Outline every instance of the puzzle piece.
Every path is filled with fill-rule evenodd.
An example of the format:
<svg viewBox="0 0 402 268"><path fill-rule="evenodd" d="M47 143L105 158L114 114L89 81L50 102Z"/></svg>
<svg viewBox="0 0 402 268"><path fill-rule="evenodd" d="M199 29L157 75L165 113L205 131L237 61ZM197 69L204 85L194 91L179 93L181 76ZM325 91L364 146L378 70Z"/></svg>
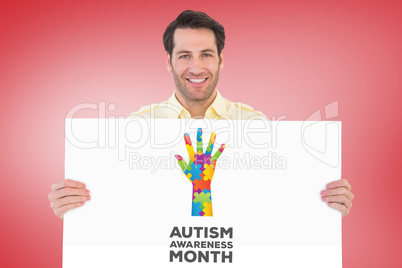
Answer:
<svg viewBox="0 0 402 268"><path fill-rule="evenodd" d="M201 205L204 209L204 206L200 204L202 203L198 202L197 203L192 205L192 216L199 216L202 211Z"/></svg>
<svg viewBox="0 0 402 268"><path fill-rule="evenodd" d="M211 181L214 173L215 167L215 165L209 165L205 164L204 167L205 168L203 172L204 175L202 177L203 180L207 180Z"/></svg>
<svg viewBox="0 0 402 268"><path fill-rule="evenodd" d="M214 133L212 133L210 137L210 140L208 145L206 149L205 155L211 155L214 145L215 141L216 134Z"/></svg>
<svg viewBox="0 0 402 268"><path fill-rule="evenodd" d="M199 129L197 132L197 142L202 142L202 129Z"/></svg>
<svg viewBox="0 0 402 268"><path fill-rule="evenodd" d="M211 216L213 215L212 206L212 202L210 203L204 202L203 205L204 208L202 210L205 214L203 215L207 216Z"/></svg>
<svg viewBox="0 0 402 268"><path fill-rule="evenodd" d="M193 193L198 192L196 193L201 193L202 191L203 190L198 188L198 186L196 190L196 183L194 182L199 182L203 180L194 180L193 182L192 180L193 188ZM194 196L193 194L193 198L194 200Z"/></svg>
<svg viewBox="0 0 402 268"><path fill-rule="evenodd" d="M208 153L210 155L212 153L212 149L213 145L208 147L207 148L206 153Z"/></svg>
<svg viewBox="0 0 402 268"><path fill-rule="evenodd" d="M211 180L206 180L200 179L202 180L196 180L192 181L194 186L193 190L200 190L200 192L204 190L205 189L210 190L211 188ZM201 176L203 175L202 173Z"/></svg>
<svg viewBox="0 0 402 268"><path fill-rule="evenodd" d="M194 206L199 207L202 211L205 207L204 204L200 202L196 202L195 204L194 202ZM206 203L205 201L204 203Z"/></svg>
<svg viewBox="0 0 402 268"><path fill-rule="evenodd" d="M187 169L184 172L188 178L188 174L191 174L191 177L189 179L192 181L197 180L201 180L201 178L200 176L202 172L200 169L201 168L201 164L196 165L195 163L191 163L191 165L188 165ZM191 169L188 168L191 167Z"/></svg>
<svg viewBox="0 0 402 268"><path fill-rule="evenodd" d="M197 153L203 154L202 151L203 151L203 147L202 136L203 133L201 128L200 127L197 131Z"/></svg>
<svg viewBox="0 0 402 268"><path fill-rule="evenodd" d="M185 171L183 172L186 173L186 171L189 172L191 172L193 167L191 164L192 164L191 161L192 160L190 160L187 166Z"/></svg>
<svg viewBox="0 0 402 268"><path fill-rule="evenodd" d="M202 190L203 193L208 194L209 193L211 194L211 197L212 197L211 190L210 189L208 190L208 189L204 189ZM212 198L211 199L212 199Z"/></svg>
<svg viewBox="0 0 402 268"><path fill-rule="evenodd" d="M194 193L194 197L195 197L193 201L195 203L199 202L203 204L204 202L211 203L211 194L210 192L208 193L201 192L200 194L196 193Z"/></svg>
<svg viewBox="0 0 402 268"><path fill-rule="evenodd" d="M192 174L191 173L187 173L186 176L192 183L191 176L192 178Z"/></svg>
<svg viewBox="0 0 402 268"><path fill-rule="evenodd" d="M202 170L200 171L204 171L205 169L205 165L210 165L211 163L210 158L211 160L211 155L207 155L201 154L202 155L197 154L195 155L195 159L194 163L199 164L201 164L202 165L200 169Z"/></svg>

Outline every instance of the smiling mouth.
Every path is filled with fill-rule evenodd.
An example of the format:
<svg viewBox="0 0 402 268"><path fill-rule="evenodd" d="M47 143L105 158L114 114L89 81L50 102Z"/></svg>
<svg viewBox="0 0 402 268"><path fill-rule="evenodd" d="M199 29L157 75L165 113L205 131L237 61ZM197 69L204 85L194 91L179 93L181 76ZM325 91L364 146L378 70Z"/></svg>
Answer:
<svg viewBox="0 0 402 268"><path fill-rule="evenodd" d="M207 78L203 78L205 79L185 79L188 81L192 83L201 83L207 80Z"/></svg>

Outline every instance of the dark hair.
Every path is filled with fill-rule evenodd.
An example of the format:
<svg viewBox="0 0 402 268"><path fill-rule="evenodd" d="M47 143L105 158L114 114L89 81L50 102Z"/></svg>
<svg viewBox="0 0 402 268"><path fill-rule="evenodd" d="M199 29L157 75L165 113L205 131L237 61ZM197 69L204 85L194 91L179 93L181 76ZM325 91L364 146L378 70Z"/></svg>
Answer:
<svg viewBox="0 0 402 268"><path fill-rule="evenodd" d="M215 36L216 43L217 47L218 56L220 56L225 44L225 36L224 27L216 21L203 12L196 11L190 10L186 10L181 13L176 19L169 24L164 33L163 38L164 49L168 52L171 57L174 45L173 39L174 33L176 29L187 29L185 28L195 29L206 28L212 30Z"/></svg>

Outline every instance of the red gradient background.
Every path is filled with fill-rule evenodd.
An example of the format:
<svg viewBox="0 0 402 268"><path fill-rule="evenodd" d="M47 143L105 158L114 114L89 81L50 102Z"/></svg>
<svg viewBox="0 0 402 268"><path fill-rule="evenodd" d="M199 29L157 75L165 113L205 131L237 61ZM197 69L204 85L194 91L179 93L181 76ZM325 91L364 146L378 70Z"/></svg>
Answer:
<svg viewBox="0 0 402 268"><path fill-rule="evenodd" d="M51 184L64 177L64 118L71 107L82 102L115 104L118 109L106 115L128 115L143 105L164 100L172 94L174 87L173 79L166 69L162 38L165 27L183 10L192 9L204 11L224 25L226 30L225 67L221 72L219 88L224 96L233 101L241 101L266 114L269 118L283 116L290 120L303 120L317 110L334 101L339 100L339 120L343 121L343 153L342 176L351 182L355 196L354 205L350 215L343 219L343 267L402 267L401 135L402 8L400 1L181 1L155 1L136 3L132 1L3 1L0 8L0 30L1 148L0 152L1 176L0 267L62 267L62 221L53 214L47 198ZM86 110L76 114L83 117L97 117L97 111Z"/></svg>

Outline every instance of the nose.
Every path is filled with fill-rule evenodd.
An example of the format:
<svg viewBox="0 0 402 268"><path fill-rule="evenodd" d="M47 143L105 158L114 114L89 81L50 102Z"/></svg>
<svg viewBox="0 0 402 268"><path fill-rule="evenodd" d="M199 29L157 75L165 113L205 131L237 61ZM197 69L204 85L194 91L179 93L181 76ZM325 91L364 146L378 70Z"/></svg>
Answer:
<svg viewBox="0 0 402 268"><path fill-rule="evenodd" d="M197 57L193 57L193 58L190 65L189 71L195 75L198 75L202 73L203 69L203 64L202 60Z"/></svg>

